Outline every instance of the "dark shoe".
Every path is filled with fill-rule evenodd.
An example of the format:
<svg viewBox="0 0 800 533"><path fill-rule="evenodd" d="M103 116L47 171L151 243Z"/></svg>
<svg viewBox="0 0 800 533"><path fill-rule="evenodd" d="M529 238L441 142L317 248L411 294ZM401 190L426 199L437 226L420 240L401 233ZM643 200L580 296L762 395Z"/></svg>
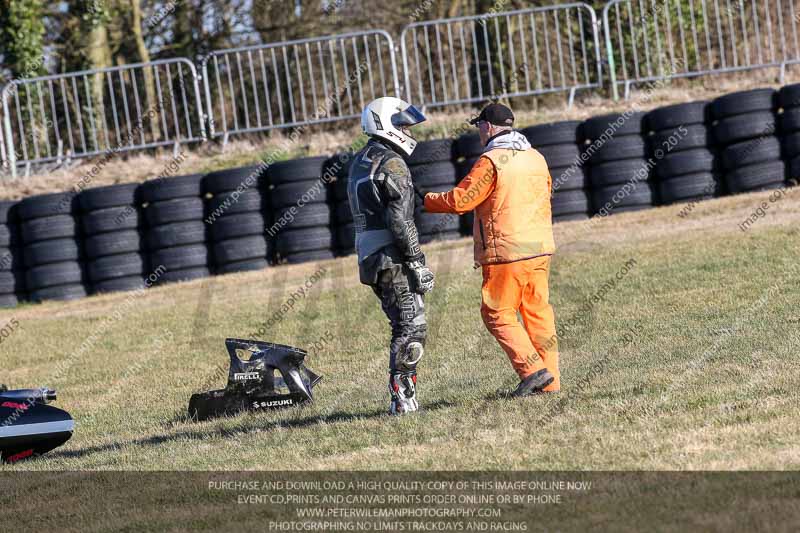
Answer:
<svg viewBox="0 0 800 533"><path fill-rule="evenodd" d="M523 397L542 392L542 389L554 381L554 376L546 369L542 369L523 379L511 394L512 397Z"/></svg>

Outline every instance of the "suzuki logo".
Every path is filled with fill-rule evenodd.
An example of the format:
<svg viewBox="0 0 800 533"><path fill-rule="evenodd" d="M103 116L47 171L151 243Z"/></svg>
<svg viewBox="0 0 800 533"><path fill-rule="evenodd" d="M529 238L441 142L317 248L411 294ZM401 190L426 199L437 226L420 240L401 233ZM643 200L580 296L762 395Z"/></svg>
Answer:
<svg viewBox="0 0 800 533"><path fill-rule="evenodd" d="M294 403L292 399L280 399L282 400L262 401L257 401L253 402L253 408L257 409L260 408L264 408L284 406L292 405Z"/></svg>

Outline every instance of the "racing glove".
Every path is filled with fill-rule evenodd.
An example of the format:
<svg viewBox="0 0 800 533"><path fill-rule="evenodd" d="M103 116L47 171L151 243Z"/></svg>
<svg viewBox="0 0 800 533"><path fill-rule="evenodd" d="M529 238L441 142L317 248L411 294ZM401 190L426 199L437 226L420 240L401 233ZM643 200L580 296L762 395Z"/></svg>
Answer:
<svg viewBox="0 0 800 533"><path fill-rule="evenodd" d="M431 291L434 287L434 274L425 264L424 256L419 260L412 260L405 263L408 270L412 291L419 294L424 294Z"/></svg>

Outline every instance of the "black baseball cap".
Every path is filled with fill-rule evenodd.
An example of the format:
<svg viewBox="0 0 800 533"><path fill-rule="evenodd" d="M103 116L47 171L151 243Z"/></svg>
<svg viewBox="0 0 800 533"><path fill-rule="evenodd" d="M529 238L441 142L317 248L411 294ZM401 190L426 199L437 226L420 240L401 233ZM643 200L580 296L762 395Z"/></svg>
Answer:
<svg viewBox="0 0 800 533"><path fill-rule="evenodd" d="M512 126L514 121L514 116L510 108L504 105L497 103L493 103L483 108L478 116L468 122L471 124L476 126L479 121L485 121L497 126Z"/></svg>

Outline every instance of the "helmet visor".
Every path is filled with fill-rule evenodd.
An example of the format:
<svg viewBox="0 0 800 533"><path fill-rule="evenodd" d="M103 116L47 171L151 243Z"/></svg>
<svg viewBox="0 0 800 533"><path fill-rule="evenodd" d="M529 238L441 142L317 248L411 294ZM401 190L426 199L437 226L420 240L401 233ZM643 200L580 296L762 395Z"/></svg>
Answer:
<svg viewBox="0 0 800 533"><path fill-rule="evenodd" d="M391 118L392 125L400 129L418 124L426 120L426 117L416 108L412 105L409 105L406 109L392 115Z"/></svg>

